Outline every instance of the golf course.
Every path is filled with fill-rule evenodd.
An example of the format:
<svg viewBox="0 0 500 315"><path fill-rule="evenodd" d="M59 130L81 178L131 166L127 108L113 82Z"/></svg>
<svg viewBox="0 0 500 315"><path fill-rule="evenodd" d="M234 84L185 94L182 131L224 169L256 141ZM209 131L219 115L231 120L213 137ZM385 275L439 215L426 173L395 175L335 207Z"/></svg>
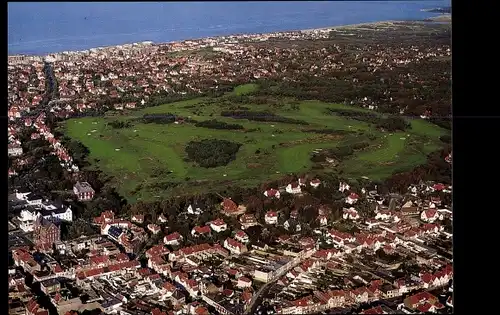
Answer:
<svg viewBox="0 0 500 315"><path fill-rule="evenodd" d="M249 95L259 86L252 84L237 87L232 93L218 97L205 97L134 110L110 111L103 117L85 117L64 121L60 128L66 136L79 141L89 149L90 168L97 168L113 178L120 192L130 201L156 199L167 195L205 191L227 185L251 186L291 173L334 171L350 177L366 176L372 179L383 179L396 172L408 170L425 162L427 154L440 149L442 145L439 137L450 132L422 119L406 119L408 126L406 130L384 131L375 124L343 115L336 115L336 110L363 113L371 115L383 115L370 110L339 104L334 104L317 101L301 101L284 99L272 104L233 104L230 97ZM211 167L201 166L196 157L196 146L187 155L186 148L189 144L204 140L225 140L236 145L234 154L226 165ZM315 163L311 158L313 153L340 147L353 147L353 152L344 156L333 166L312 169ZM176 117L169 122L153 120L163 116Z"/></svg>

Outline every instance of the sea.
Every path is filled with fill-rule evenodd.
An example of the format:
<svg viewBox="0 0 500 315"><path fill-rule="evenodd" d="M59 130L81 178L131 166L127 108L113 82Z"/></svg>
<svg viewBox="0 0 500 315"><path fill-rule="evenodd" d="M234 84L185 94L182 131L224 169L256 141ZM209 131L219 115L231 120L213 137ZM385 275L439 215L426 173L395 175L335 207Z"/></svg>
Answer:
<svg viewBox="0 0 500 315"><path fill-rule="evenodd" d="M196 2L192 1L178 2L8 2L8 54L43 55L65 51L76 51L99 47L146 41L158 43L236 34L249 34L308 29L392 20L421 20L440 15L422 10L451 6L451 0L423 0L419 1L272 1Z"/></svg>

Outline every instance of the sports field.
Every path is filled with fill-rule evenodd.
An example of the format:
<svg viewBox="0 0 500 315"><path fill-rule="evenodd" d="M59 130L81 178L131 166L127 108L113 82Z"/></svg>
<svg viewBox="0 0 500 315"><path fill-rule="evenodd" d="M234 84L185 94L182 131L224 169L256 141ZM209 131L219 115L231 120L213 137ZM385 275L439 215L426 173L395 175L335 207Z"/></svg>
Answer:
<svg viewBox="0 0 500 315"><path fill-rule="evenodd" d="M90 117L67 120L63 127L67 135L82 142L90 151L89 163L113 177L120 192L130 201L158 198L168 195L216 189L224 185L253 185L290 173L309 171L313 165L311 155L314 150L333 148L340 145L353 145L370 135L371 141L369 146L354 153L330 171L343 171L344 176L365 176L375 179L382 179L397 171L406 170L425 162L427 154L441 147L439 136L449 132L423 120L411 120L411 128L404 132L391 133L378 131L372 124L326 113L328 108L361 110L339 104L331 104L315 101L305 101L288 106L252 105L244 105L254 111L266 111L282 117L304 121L308 124L254 121L221 116L221 112L232 109L222 97L217 99L200 98L132 111L110 112L104 117ZM235 160L224 166L212 168L204 168L186 159L185 146L191 141L199 141L204 139L214 139L227 140L241 144ZM194 123L169 124L145 123L140 120L145 114L163 114L170 113L199 122L210 120L242 125L243 130L225 130L196 127ZM245 85L236 88L232 95L241 95L252 93L259 86ZM114 128L108 124L117 121L129 122L130 126L120 129ZM329 133L314 132L310 130L331 130ZM336 134L335 130L344 132Z"/></svg>

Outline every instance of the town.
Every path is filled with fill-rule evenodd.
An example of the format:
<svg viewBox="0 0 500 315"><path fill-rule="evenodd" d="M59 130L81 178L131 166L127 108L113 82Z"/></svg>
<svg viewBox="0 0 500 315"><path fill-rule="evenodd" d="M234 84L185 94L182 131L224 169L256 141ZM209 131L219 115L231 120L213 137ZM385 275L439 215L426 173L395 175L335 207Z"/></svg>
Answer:
<svg viewBox="0 0 500 315"><path fill-rule="evenodd" d="M327 206L311 207L285 212L269 210L260 217L247 212L246 206L225 198L215 205L191 204L178 215L199 216L209 207L218 209L219 217L194 227L187 236L169 230L167 217L161 213L155 223L148 223L142 214L120 217L110 210L104 211L91 222L99 233L62 242L58 222L73 220L71 209L40 200L33 192L17 192L14 197L17 207L24 206L12 229L32 233L32 244L20 241L11 243L13 265L9 271L9 291L11 314L22 314L26 304L28 314L43 314L44 307L37 302L27 285L49 297L59 314L69 314L73 311L100 309L108 314L214 314L242 314L257 312L270 314L317 313L334 310L343 312L374 313L390 313L448 312L452 306L452 278L451 232L452 212L448 202L452 187L437 183L421 183L411 186L405 195L380 195L376 189L353 191L347 182L328 183L318 179L299 178L285 187L268 189L261 193L264 199L302 198L322 185L335 186L345 196L342 217L331 222L331 210ZM265 229L276 227L290 233L279 235L274 242L259 242L247 234L257 226ZM299 212L313 213L316 228L309 234L301 233L302 216ZM92 190L83 182L74 186L77 198L92 198ZM367 200L374 209L372 217L355 210L360 200ZM146 251L141 245L148 240L155 240Z"/></svg>
<svg viewBox="0 0 500 315"><path fill-rule="evenodd" d="M303 73L316 77L329 76L344 72L351 73L364 69L364 74L388 71L413 64L417 65L433 59L449 57L451 53L449 44L424 42L416 44L364 45L346 42L351 30L341 28L258 35L248 35L201 39L167 44L140 43L106 48L93 49L82 52L69 52L51 55L45 58L18 56L9 57L9 119L14 120L40 105L45 87L44 71L49 71L57 82L57 86L51 87L53 95L50 110L57 117L66 118L84 112L109 109L124 110L142 106L156 96L167 93L170 97L193 94L197 96L203 92L222 89L227 86L258 79L278 79L291 80ZM420 116L430 116L428 109L414 105L425 99L420 95L408 107L403 105L401 92L385 90L383 98L363 97L351 101L364 107L393 106L399 104L398 112ZM396 78L403 86L422 83L429 78L419 76L415 73L400 73ZM398 30L398 24L388 23L377 26ZM361 84L362 78L349 78L348 84ZM434 109L434 115L449 115L449 108L444 112L439 109ZM331 34L343 39L333 43L327 41ZM376 36L372 31L361 29L355 32L369 32L370 37ZM325 45L312 46L313 42L326 41ZM48 69L44 69L44 61L49 63Z"/></svg>
<svg viewBox="0 0 500 315"><path fill-rule="evenodd" d="M284 96L305 99L315 97L330 102L340 102L370 111L404 115L446 126L451 110L446 83L448 70L444 65L451 55L449 37L442 36L431 42L401 35L401 26L419 31L421 24L385 22L374 25L252 35L236 35L162 44L148 42L54 54L45 57L9 56L8 76L9 234L9 314L154 314L383 314L453 313L453 303L451 150L438 152L433 174L438 173L439 179L429 180L429 172L397 174L389 179L390 188L382 181L351 177L347 174L332 175L313 169L263 183L252 189L233 187L229 190L189 196L164 196L167 201L127 203L86 159L87 149L58 130L58 123L69 118L101 115L110 110L124 112L202 96L216 97L244 83L278 81L294 84L308 78L339 77L329 93L324 85L315 90L294 90ZM425 34L441 31L442 25L434 25ZM344 84L359 88L356 93L343 88ZM374 34L377 27L392 36ZM438 92L430 93L426 85L433 86Z"/></svg>

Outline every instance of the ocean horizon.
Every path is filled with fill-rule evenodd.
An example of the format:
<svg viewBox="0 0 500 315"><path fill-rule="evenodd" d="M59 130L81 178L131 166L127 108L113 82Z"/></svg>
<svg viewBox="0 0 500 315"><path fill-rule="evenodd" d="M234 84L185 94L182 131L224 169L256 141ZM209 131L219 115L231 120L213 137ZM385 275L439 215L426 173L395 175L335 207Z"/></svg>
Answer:
<svg viewBox="0 0 500 315"><path fill-rule="evenodd" d="M440 15L436 13L421 11L427 9L451 6L451 0L422 0L418 1L358 1L248 2L101 2L14 2L8 3L8 55L44 55L66 51L79 51L98 47L113 46L146 41L159 43L237 34L255 34L320 28L385 21L404 21L421 20Z"/></svg>

